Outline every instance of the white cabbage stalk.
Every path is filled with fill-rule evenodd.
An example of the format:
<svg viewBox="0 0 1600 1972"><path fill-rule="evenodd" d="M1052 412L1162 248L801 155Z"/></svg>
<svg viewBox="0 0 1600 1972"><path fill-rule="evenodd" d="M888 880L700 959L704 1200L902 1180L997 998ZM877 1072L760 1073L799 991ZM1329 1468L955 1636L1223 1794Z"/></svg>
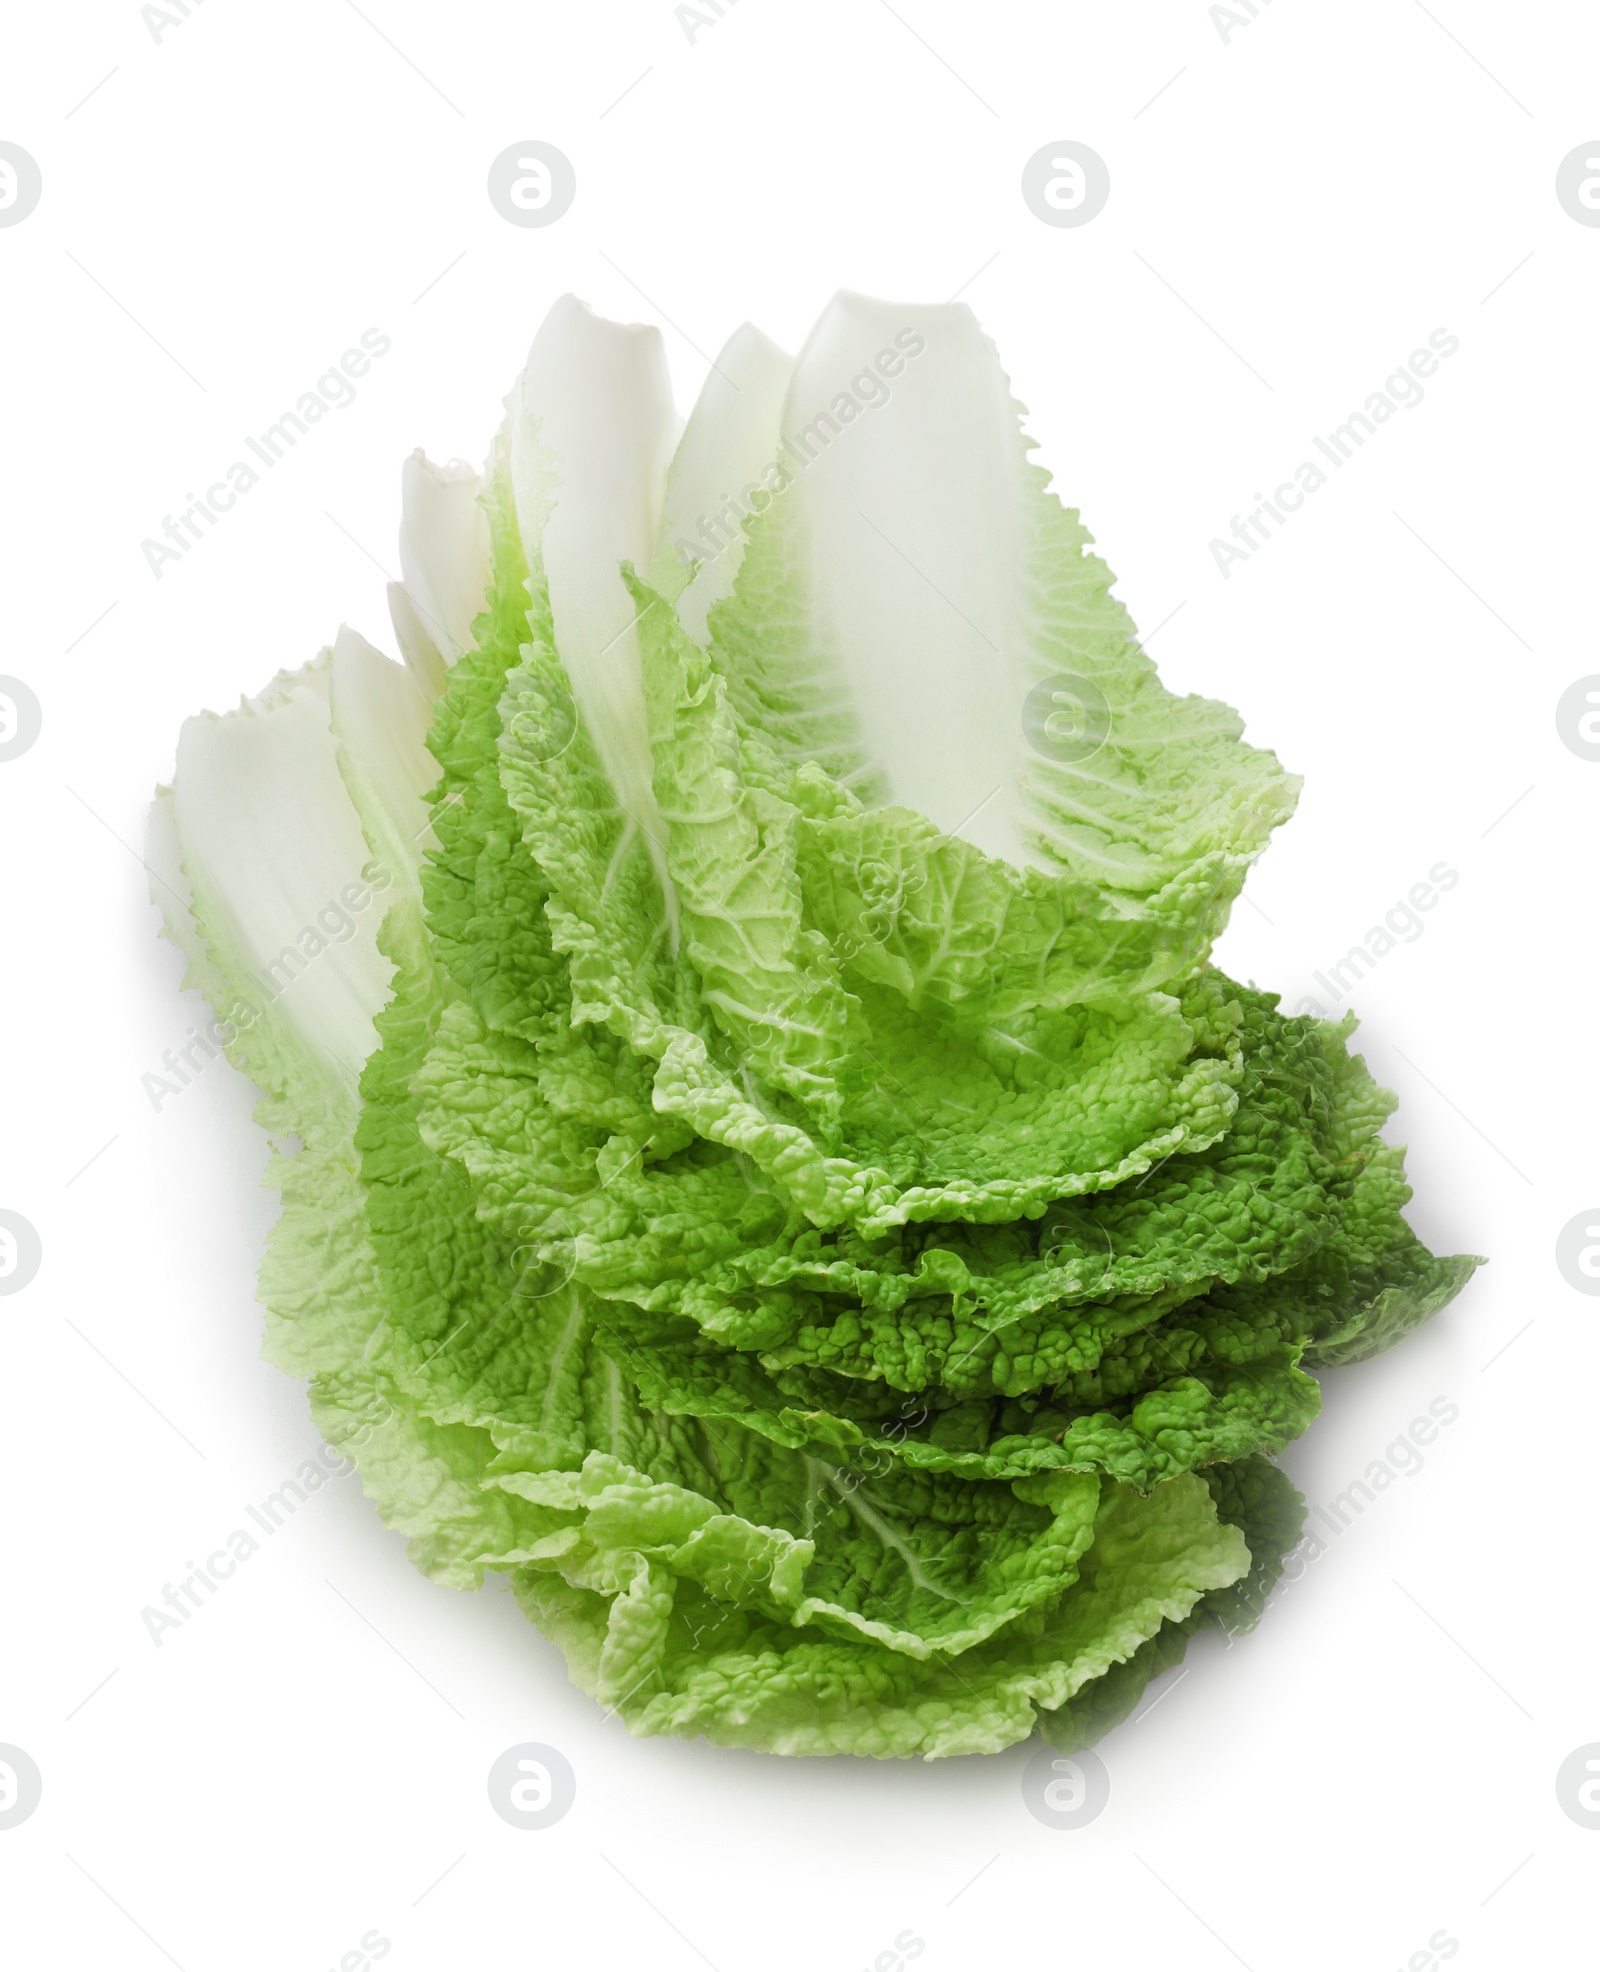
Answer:
<svg viewBox="0 0 1600 1972"><path fill-rule="evenodd" d="M708 611L731 592L743 557L744 527L771 496L785 404L796 363L754 325L744 324L719 352L677 447L668 474L656 586L670 596L676 588L678 616L700 644L709 641ZM685 586L686 562L700 564Z"/></svg>
<svg viewBox="0 0 1600 1972"><path fill-rule="evenodd" d="M537 335L510 406L510 461L518 518L531 566L541 568L548 590L556 638L578 707L621 804L649 840L658 869L664 874L664 829L655 802L634 607L620 576L622 563L649 569L659 528L676 421L660 332L650 327L618 325L594 316L587 305L568 295L555 305Z"/></svg>
<svg viewBox="0 0 1600 1972"><path fill-rule="evenodd" d="M482 607L490 563L490 530L480 500L484 479L473 467L459 460L435 466L419 448L402 467L402 518L399 542L403 581L389 584L388 597L392 623L402 654L429 700L443 692L448 666L472 646L471 623Z"/></svg>
<svg viewBox="0 0 1600 1972"><path fill-rule="evenodd" d="M353 1095L360 1070L375 1044L374 1018L386 1000L392 968L376 946L386 895L416 887L428 816L422 797L438 772L424 745L430 707L409 672L345 627L332 646L296 673L284 673L231 714L191 717L180 731L173 787L159 794L151 835L151 861L169 926L194 959L199 942L193 922L204 925L211 962L226 969L225 993L207 992L220 1016L241 1025L274 1008L270 1027L304 1052L309 1066ZM170 908L180 896L190 908L180 915Z"/></svg>
<svg viewBox="0 0 1600 1972"><path fill-rule="evenodd" d="M868 754L880 765L888 796L992 854L1020 863L1029 856L1020 828L1025 584L1015 409L995 351L966 305L907 307L842 293L823 312L800 356L783 415L784 436L795 444L854 378L879 378L887 399L861 412L797 474L796 491L811 589L814 642L835 653L855 705ZM893 379L881 379L875 360L887 349L901 360ZM925 345L906 361L903 345L913 337Z"/></svg>
<svg viewBox="0 0 1600 1972"><path fill-rule="evenodd" d="M696 641L710 646L761 517L770 515L766 554L787 586L766 607L773 676L751 684L779 702L796 696L852 734L863 765L851 784L919 811L988 854L1153 891L1193 858L1190 824L1174 818L1169 842L1117 822L1117 789L1096 764L1060 766L1026 744L1022 705L1060 664L1048 636L1076 606L1056 570L1044 587L1031 562L1025 512L1031 466L999 359L965 305L901 306L841 293L824 311L796 361L748 323L721 350L680 437L659 331L605 321L572 295L558 300L535 338L486 471L414 454L402 467L401 579L388 593L402 667L344 629L332 649L226 715L191 718L182 731L174 790L162 794L153 840L165 901L184 896L220 931L212 950L239 954L234 995L271 1001L274 1022L350 1089L369 1050L392 970L377 948L378 924L395 897L414 896L426 820L420 797L437 773L424 744L431 706L472 637L490 574L490 532L481 496L493 472L507 472L532 578L547 586L556 644L579 711L620 804L647 841L673 923L667 825L657 808L635 612L622 569L653 579ZM372 863L397 887L318 951L318 912L336 913ZM1112 659L1132 646L1131 625L1105 642ZM199 950L186 910L175 933Z"/></svg>

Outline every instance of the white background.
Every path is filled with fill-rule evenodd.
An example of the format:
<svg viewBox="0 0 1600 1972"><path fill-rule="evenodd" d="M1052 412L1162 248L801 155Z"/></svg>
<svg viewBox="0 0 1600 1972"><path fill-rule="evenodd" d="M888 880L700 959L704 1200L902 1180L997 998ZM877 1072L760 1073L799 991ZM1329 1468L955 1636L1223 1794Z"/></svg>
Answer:
<svg viewBox="0 0 1600 1972"><path fill-rule="evenodd" d="M0 773L7 967L0 1201L40 1229L44 1267L1 1311L0 1736L39 1762L43 1805L0 1839L0 1955L18 1967L324 1972L376 1929L393 1967L863 1968L912 1931L923 1967L1403 1968L1443 1929L1458 1969L1588 1963L1599 1839L1560 1812L1556 1766L1600 1734L1594 1510L1598 1308L1556 1272L1556 1234L1596 1199L1595 815L1600 773L1559 741L1556 699L1599 664L1594 637L1597 231L1573 223L1553 196L1557 163L1596 134L1600 27L1586 8L1279 0L1225 37L1199 0L1092 9L901 0L744 0L691 40L666 0L597 6L209 0L157 41L131 0L12 9L0 29L0 133L40 161L43 202L0 240L0 665L39 694L43 737ZM1354 993L1369 1062L1398 1091L1422 1235L1493 1261L1442 1319L1379 1361L1326 1377L1324 1414L1286 1461L1313 1504L1339 1494L1435 1398L1460 1416L1238 1643L1203 1642L1156 1708L1103 1741L1111 1806L1073 1834L1030 1819L1017 1784L1026 1752L940 1764L792 1761L629 1737L578 1692L500 1587L471 1597L429 1585L347 1478L321 1491L181 1632L154 1646L139 1614L316 1448L301 1389L261 1362L253 1269L272 1210L246 1086L222 1066L155 1112L140 1083L193 1022L134 852L181 721L311 657L345 619L384 645L403 455L481 456L538 320L563 290L664 328L684 409L722 339L747 316L792 348L837 286L922 302L963 293L998 342L1063 495L1082 510L1171 686L1227 698L1307 785L1236 913L1222 963L1295 999L1441 858L1461 882ZM373 325L393 350L201 545L155 580L139 546ZM1222 579L1207 546L1441 326L1461 350L1269 544ZM577 1805L555 1829L517 1833L490 1812L484 1774L505 1746L558 1745L578 1773ZM1063 137L1094 145L1112 172L1108 207L1081 231L1041 225L1018 194L1024 160ZM578 200L548 231L511 228L484 196L489 160L535 136L574 160Z"/></svg>

